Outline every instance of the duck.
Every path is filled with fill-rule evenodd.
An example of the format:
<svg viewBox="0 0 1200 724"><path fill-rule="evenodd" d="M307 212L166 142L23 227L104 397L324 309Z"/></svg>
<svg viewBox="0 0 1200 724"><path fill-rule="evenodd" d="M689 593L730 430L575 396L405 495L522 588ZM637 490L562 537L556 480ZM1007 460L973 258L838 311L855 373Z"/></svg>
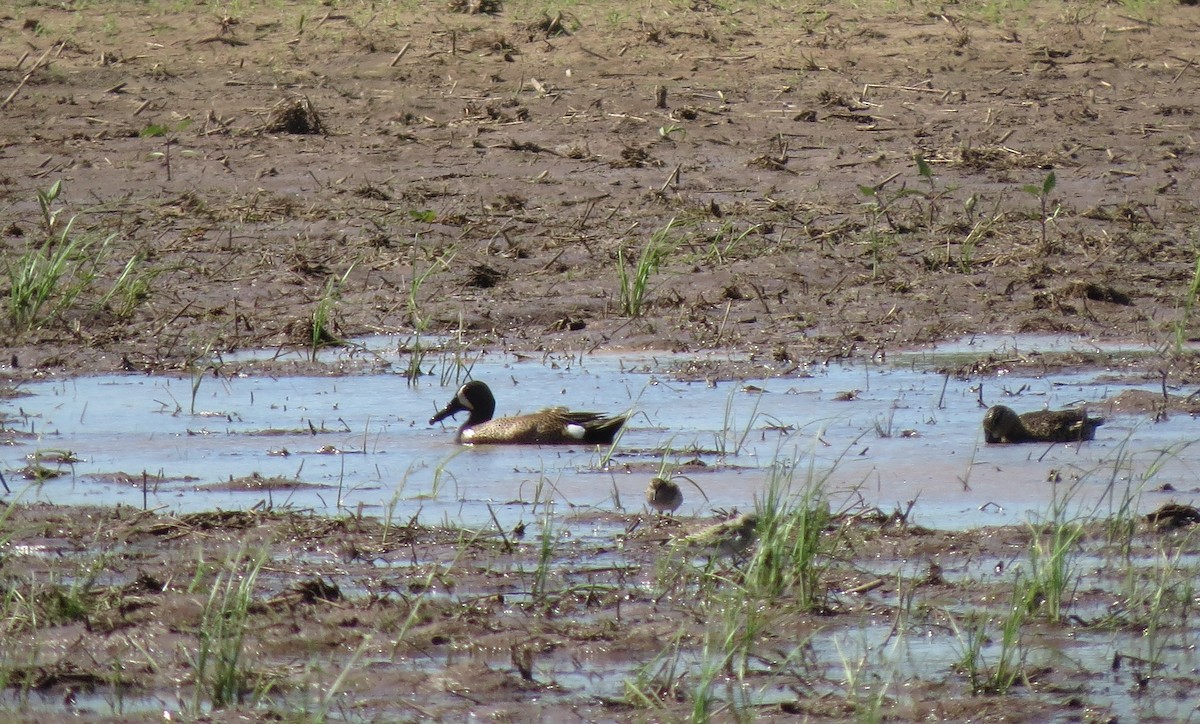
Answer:
<svg viewBox="0 0 1200 724"><path fill-rule="evenodd" d="M1086 409L1066 410L1046 410L1019 414L1005 405L995 405L988 409L983 419L984 434L986 443L1073 442L1090 440L1094 438L1096 428L1105 422L1102 417L1088 417Z"/></svg>
<svg viewBox="0 0 1200 724"><path fill-rule="evenodd" d="M564 407L552 407L530 414L493 419L496 403L490 388L483 381L473 380L462 385L449 403L428 421L433 425L460 412L468 412L468 418L457 431L456 442L467 445L486 444L610 444L628 419L629 414L607 415L598 413L571 411Z"/></svg>
<svg viewBox="0 0 1200 724"><path fill-rule="evenodd" d="M684 498L682 491L679 485L671 480L661 477L653 477L645 492L646 501L650 508L661 515L671 514L682 505Z"/></svg>

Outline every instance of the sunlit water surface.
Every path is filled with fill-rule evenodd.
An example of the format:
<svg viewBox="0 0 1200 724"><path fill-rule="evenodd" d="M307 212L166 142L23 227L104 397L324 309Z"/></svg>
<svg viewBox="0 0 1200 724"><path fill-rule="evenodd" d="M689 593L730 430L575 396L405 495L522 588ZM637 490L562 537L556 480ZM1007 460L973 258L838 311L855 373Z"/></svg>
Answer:
<svg viewBox="0 0 1200 724"><path fill-rule="evenodd" d="M169 378L128 373L22 385L24 396L0 402L10 428L24 434L0 459L13 495L58 503L144 506L178 512L272 506L331 513L346 509L429 524L511 524L532 519L537 504L552 503L557 513L580 509L641 511L645 486L659 465L689 462L682 514L707 514L712 508L751 509L775 472L797 484L821 478L836 504L912 510L911 520L930 527L955 528L1021 522L1049 507L1055 495L1103 514L1132 492L1144 510L1172 500L1195 505L1199 423L1184 413L1156 423L1147 415L1108 415L1098 403L1127 389L1159 390L1159 383L1102 371L1049 376L965 378L937 371L990 353L1095 347L1074 339L973 339L874 361L809 366L804 377L712 383L675 381L664 369L685 358L646 354L555 356L484 355L473 365L472 376L490 383L503 416L560 404L583 410L635 413L614 450L587 446L456 447L453 426L428 426L427 421L455 392L433 374L410 386L395 340L373 340L373 351L388 372L331 377ZM1025 411L1089 403L1108 419L1092 443L1002 446L982 444L980 400ZM20 475L29 454L53 449L69 451L76 463L41 463L64 474L38 484ZM252 477L276 479L269 489Z"/></svg>

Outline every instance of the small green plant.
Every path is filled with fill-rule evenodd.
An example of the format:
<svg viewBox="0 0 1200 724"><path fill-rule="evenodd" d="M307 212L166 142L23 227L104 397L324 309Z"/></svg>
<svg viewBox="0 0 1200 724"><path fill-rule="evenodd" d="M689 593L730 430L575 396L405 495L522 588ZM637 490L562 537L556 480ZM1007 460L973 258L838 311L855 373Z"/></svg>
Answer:
<svg viewBox="0 0 1200 724"><path fill-rule="evenodd" d="M1040 211L1038 218L1041 230L1041 254L1048 254L1050 250L1048 235L1048 225L1056 219L1061 212L1061 206L1055 206L1051 211L1050 206L1050 195L1056 186L1056 177L1053 171L1050 171L1039 185L1031 184L1020 187L1022 191L1033 196L1038 199Z"/></svg>
<svg viewBox="0 0 1200 724"><path fill-rule="evenodd" d="M759 231L761 224L753 224L738 233L733 222L725 222L712 237L709 249L704 258L706 261L724 264L728 259L731 253L749 236Z"/></svg>
<svg viewBox="0 0 1200 724"><path fill-rule="evenodd" d="M441 353L440 382L441 386L458 385L462 380L470 378L475 364L482 356L482 352L477 353L473 358L468 355L468 346L461 336L448 348L443 348ZM419 365L417 371L419 375Z"/></svg>
<svg viewBox="0 0 1200 724"><path fill-rule="evenodd" d="M173 127L161 124L148 124L139 133L139 137L147 139L158 138L165 138L164 150L148 153L149 159L162 161L168 181L172 180L172 147L178 144L172 134L177 131L185 130L192 125L193 119L185 118ZM178 151L178 155L185 158L197 157L199 153L193 149L183 148Z"/></svg>
<svg viewBox="0 0 1200 724"><path fill-rule="evenodd" d="M54 207L54 203L62 192L62 183L61 179L54 182L49 189L35 191L42 218L43 230L47 237L52 237L58 234L59 223L58 218L64 209Z"/></svg>
<svg viewBox="0 0 1200 724"><path fill-rule="evenodd" d="M692 691L692 705L691 722L711 721L719 703L715 689L720 681L741 682L746 679L752 647L763 635L766 622L766 609L737 586L729 585L722 589L722 593L710 607L715 619L712 625L706 629L699 657L699 668ZM749 705L741 686L730 686L728 690L730 698L722 704L731 711L733 721L746 718L744 709Z"/></svg>
<svg viewBox="0 0 1200 724"><path fill-rule="evenodd" d="M927 183L929 190L922 196L928 201L927 215L928 213L927 228L932 229L938 214L938 203L942 194L937 189L934 175L930 166L921 154L915 154L914 159L918 169L918 173Z"/></svg>
<svg viewBox="0 0 1200 724"><path fill-rule="evenodd" d="M315 362L319 349L330 346L339 346L345 343L341 338L332 331L332 318L336 305L340 299L340 293L355 266L353 262L340 277L332 276L327 281L322 296L318 301L312 313L310 323L310 356Z"/></svg>
<svg viewBox="0 0 1200 724"><path fill-rule="evenodd" d="M870 201L866 204L867 219L866 228L866 239L872 262L872 275L877 278L885 259L885 254L892 245L895 235L910 232L922 226L930 231L934 230L940 217L943 201L954 191L952 187L938 187L931 165L921 154L915 154L913 158L919 176L927 188L910 188L905 182L895 191L884 193L885 187L899 176L899 171L873 186L859 185L859 192ZM907 223L893 215L898 202L905 199L913 200L908 206L909 218L919 218L920 220ZM887 231L882 228L881 222L886 222Z"/></svg>
<svg viewBox="0 0 1200 724"><path fill-rule="evenodd" d="M771 468L766 490L759 505L758 546L746 567L744 586L755 597L769 599L788 594L792 603L802 610L815 610L824 603L824 591L820 578L831 562L825 553L836 545L835 541L823 539L823 534L833 519L822 478L810 467L807 478L797 492L794 483L795 461L784 463L776 461Z"/></svg>
<svg viewBox="0 0 1200 724"><path fill-rule="evenodd" d="M644 247L631 277L623 249L618 249L618 270L620 290L620 310L625 316L634 317L640 316L644 310L650 277L656 272L667 257L676 247L672 232L676 219L671 219L664 227L654 232Z"/></svg>
<svg viewBox="0 0 1200 724"><path fill-rule="evenodd" d="M149 297L152 286L160 271L150 271L139 273L139 267L144 261L143 255L139 253L131 257L112 286L100 299L98 305L104 308L115 302L113 310L119 318L127 319L140 304Z"/></svg>
<svg viewBox="0 0 1200 724"><path fill-rule="evenodd" d="M674 124L658 127L658 135L665 140L671 141L675 140L676 134L681 139L686 137L686 130L682 127Z"/></svg>
<svg viewBox="0 0 1200 724"><path fill-rule="evenodd" d="M881 712L886 698L888 687L896 675L895 664L899 659L896 655L904 638L902 633L898 633L888 653L881 652L881 660L874 661L872 655L872 646L866 641L861 642L858 649L861 653L855 656L844 651L839 637L834 639L834 644L842 664L847 700L854 703L858 716L857 720L867 722L879 722L883 720Z"/></svg>
<svg viewBox="0 0 1200 724"><path fill-rule="evenodd" d="M884 260L885 251L891 247L895 228L890 217L889 207L894 199L885 199L880 193L887 180L873 186L859 185L859 193L870 200L866 205L866 239L872 264L872 276L877 278ZM886 221L888 225L893 231L885 232L881 227L881 220Z"/></svg>
<svg viewBox="0 0 1200 724"><path fill-rule="evenodd" d="M757 412L762 399L760 394L755 394L755 403L743 427L739 426L734 408L735 396L739 394L738 388L731 388L724 410L722 428L720 432L714 434L715 451L722 457L739 455L744 447L755 425L762 416ZM767 416L770 421L781 428L785 427L775 418Z"/></svg>
<svg viewBox="0 0 1200 724"><path fill-rule="evenodd" d="M1198 300L1200 300L1200 249L1194 250L1195 262L1192 276L1184 303L1183 317L1174 323L1174 340L1175 352L1178 356L1183 353L1188 337L1188 328Z"/></svg>
<svg viewBox="0 0 1200 724"><path fill-rule="evenodd" d="M688 631L687 627L680 626L658 655L635 671L633 678L625 681L625 699L631 706L650 709L663 709L663 701L669 701L677 698L684 683L686 668L683 661L683 643Z"/></svg>
<svg viewBox="0 0 1200 724"><path fill-rule="evenodd" d="M221 365L219 361L215 361L212 352L212 342L209 343L189 360L188 367L191 375L190 386L190 402L189 413L193 415L197 414L196 406L199 390L202 385L204 377L209 371L213 371L218 378Z"/></svg>
<svg viewBox="0 0 1200 724"><path fill-rule="evenodd" d="M429 329L430 321L422 312L419 298L421 289L430 276L440 269L448 269L457 252L454 248L446 250L433 261L423 271L419 271L416 259L418 248L414 242L413 249L413 262L407 304L410 320L416 334L409 346L409 362L404 374L410 385L415 385L418 379L424 374L423 365L428 351L421 341L421 336Z"/></svg>
<svg viewBox="0 0 1200 724"><path fill-rule="evenodd" d="M547 593L550 580L551 567L555 554L559 533L554 524L552 507L548 505L544 508L539 542L539 554L538 565L535 571L534 580L531 594L534 601L543 601Z"/></svg>
<svg viewBox="0 0 1200 724"><path fill-rule="evenodd" d="M964 204L964 210L972 227L960 244L960 251L958 263L959 269L962 273L970 273L975 263L975 251L980 241L987 237L992 231L1004 218L1005 214L1000 208L1004 197L1002 193L998 198L991 212L979 219L975 219L974 210L979 198L977 194L973 194ZM947 263L950 263L949 249L947 251Z"/></svg>

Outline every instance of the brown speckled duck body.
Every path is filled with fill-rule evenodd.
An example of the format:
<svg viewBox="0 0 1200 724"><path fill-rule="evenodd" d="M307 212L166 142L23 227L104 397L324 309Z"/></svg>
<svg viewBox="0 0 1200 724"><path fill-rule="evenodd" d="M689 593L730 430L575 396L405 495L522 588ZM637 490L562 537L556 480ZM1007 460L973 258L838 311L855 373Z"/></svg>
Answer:
<svg viewBox="0 0 1200 724"><path fill-rule="evenodd" d="M1103 417L1088 417L1086 409L1070 410L1047 410L1018 414L1007 406L997 405L988 409L982 421L986 443L1075 442L1094 439L1095 428L1104 423Z"/></svg>
<svg viewBox="0 0 1200 724"><path fill-rule="evenodd" d="M432 425L459 412L468 412L468 418L458 431L456 441L462 444L610 444L627 419L627 415L608 416L598 413L570 411L563 407L548 408L538 412L519 416L494 419L495 399L487 385L480 381L470 381L460 387L454 398L428 422Z"/></svg>

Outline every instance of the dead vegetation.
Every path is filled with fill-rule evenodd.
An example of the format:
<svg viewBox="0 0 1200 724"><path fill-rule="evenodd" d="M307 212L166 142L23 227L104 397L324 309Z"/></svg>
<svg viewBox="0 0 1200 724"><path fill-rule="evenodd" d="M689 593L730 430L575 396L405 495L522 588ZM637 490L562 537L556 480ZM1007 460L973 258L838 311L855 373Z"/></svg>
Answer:
<svg viewBox="0 0 1200 724"><path fill-rule="evenodd" d="M326 132L319 115L308 97L297 97L281 101L272 108L264 125L263 130L268 133L278 133L302 135L322 134Z"/></svg>
<svg viewBox="0 0 1200 724"><path fill-rule="evenodd" d="M391 719L419 706L423 716L456 717L483 707L516 713L536 696L541 712L587 716L682 716L695 705L700 688L654 663L681 640L702 641L723 624L696 614L753 584L744 563L662 565L673 544L708 523L681 519L601 516L586 523L612 532L612 541L555 547L552 578L544 578L545 545L518 532L453 530L346 516L331 518L281 511L221 511L173 516L127 509L77 509L15 505L4 510L5 580L3 632L8 645L0 670L14 702L49 696L83 720L119 699L129 706L145 699L179 701L181 715L212 702L222 714L288 717L322 704L304 692L333 688L357 716ZM832 635L856 636L880 617L892 620L894 635L945 638L956 628L980 624L952 613L965 603L983 612L1008 590L974 562L1008 559L1012 547L1033 545L1040 533L1030 527L947 533L911 526L905 513L864 512L830 520L821 536L840 553L822 561L818 607L799 605L794 591L780 593L768 608L772 627L812 641ZM802 662L781 660L786 642L752 616L743 634L761 640L762 665L732 674L776 694L773 703L730 703L763 718L874 709L910 719L952 700L976 717L992 710L1000 692L971 691L973 663L918 668L905 677L905 698L864 697L808 658L825 656L814 647ZM1077 657L1047 667L1023 666L1029 693L1000 698L1036 718L1071 712L1073 705L1045 692L1067 687L1088 699L1093 667L1109 668L1109 658ZM1154 512L1130 539L1130 557L1195 546L1188 532L1200 518L1194 507L1173 505ZM248 582L223 610L240 637L234 688L218 701L220 681L209 677L199 652L226 639L210 614L229 580ZM1038 624L1038 641L1072 640L1074 648L1145 613L1110 607L1108 617L1086 614ZM599 661L604 650L619 650L622 664L589 665L595 675L582 680L572 676L581 659ZM1098 556L1111 545L1103 524L1087 528L1084 548ZM1142 675L1143 656L1126 647L1118 653L1129 680ZM1088 588L1074 604L1083 612L1114 596ZM74 710L71 701L86 694L110 703ZM1152 686L1178 689L1184 680L1160 675ZM66 654L51 644L65 636L73 642ZM366 649L374 651L370 667L355 665ZM870 571L857 560L867 550Z"/></svg>

